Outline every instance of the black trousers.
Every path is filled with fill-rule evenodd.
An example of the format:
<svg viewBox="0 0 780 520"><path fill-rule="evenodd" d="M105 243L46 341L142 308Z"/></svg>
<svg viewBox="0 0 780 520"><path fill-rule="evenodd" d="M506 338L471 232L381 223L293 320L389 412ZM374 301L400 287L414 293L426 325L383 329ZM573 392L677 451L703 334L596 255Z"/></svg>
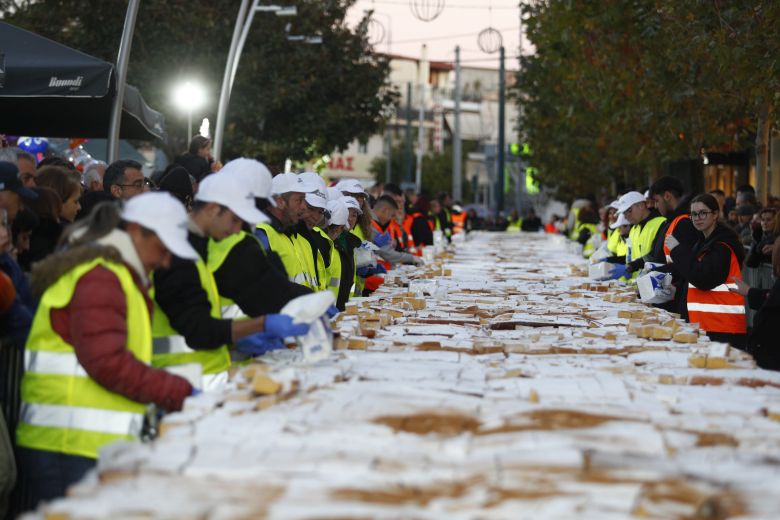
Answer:
<svg viewBox="0 0 780 520"><path fill-rule="evenodd" d="M19 475L17 488L24 496L20 497L22 511L35 509L43 502L47 502L64 496L68 487L82 479L86 473L96 465L96 459L41 450L17 447L17 463Z"/></svg>

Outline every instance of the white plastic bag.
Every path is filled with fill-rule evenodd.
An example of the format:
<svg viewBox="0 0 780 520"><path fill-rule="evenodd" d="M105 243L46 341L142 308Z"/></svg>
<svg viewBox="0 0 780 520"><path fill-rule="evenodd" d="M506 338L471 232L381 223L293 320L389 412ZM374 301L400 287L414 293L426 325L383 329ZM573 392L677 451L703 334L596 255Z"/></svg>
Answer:
<svg viewBox="0 0 780 520"><path fill-rule="evenodd" d="M333 335L326 312L335 302L335 297L331 291L322 291L294 298L281 309L280 313L292 317L295 323L305 323L310 324L310 331L304 336L298 336L294 338L302 353L304 361L311 362L316 362L329 357L333 349Z"/></svg>
<svg viewBox="0 0 780 520"><path fill-rule="evenodd" d="M672 275L669 273L664 273L652 271L637 278L637 286L640 296L640 300L644 303L652 304L665 303L674 299L676 289L672 284Z"/></svg>

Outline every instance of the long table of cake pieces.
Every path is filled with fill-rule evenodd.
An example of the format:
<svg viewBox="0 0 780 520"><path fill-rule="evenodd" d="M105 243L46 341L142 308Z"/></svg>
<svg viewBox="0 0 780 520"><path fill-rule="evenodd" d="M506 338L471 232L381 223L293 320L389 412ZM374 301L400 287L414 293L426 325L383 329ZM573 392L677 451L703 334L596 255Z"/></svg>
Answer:
<svg viewBox="0 0 780 520"><path fill-rule="evenodd" d="M634 517L691 519L776 518L780 515L780 374L758 369L749 355L714 342L677 316L638 302L633 288L617 282L592 282L585 278L587 263L568 249L562 237L532 234L474 233L421 268L402 267L387 274L386 283L370 297L353 300L333 324L335 350L327 360L307 365L296 348L272 352L236 370L227 389L189 399L183 411L165 416L155 442L110 444L101 454L96 471L70 490L69 496L41 508L32 516L62 519L113 518L186 519L279 518L507 518L609 519Z"/></svg>

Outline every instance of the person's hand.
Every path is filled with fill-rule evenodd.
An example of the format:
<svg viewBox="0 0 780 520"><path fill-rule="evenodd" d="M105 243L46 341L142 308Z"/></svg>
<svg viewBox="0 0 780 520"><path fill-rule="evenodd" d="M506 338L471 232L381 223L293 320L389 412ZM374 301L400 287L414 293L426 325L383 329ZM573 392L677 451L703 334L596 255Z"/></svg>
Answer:
<svg viewBox="0 0 780 520"><path fill-rule="evenodd" d="M413 264L416 265L423 265L425 264L425 260L421 257L417 256L414 256L413 259Z"/></svg>
<svg viewBox="0 0 780 520"><path fill-rule="evenodd" d="M236 344L236 350L240 352L254 356L258 356L270 351L286 348L282 338L261 332L246 337L239 340Z"/></svg>
<svg viewBox="0 0 780 520"><path fill-rule="evenodd" d="M222 169L223 166L221 162L216 160L212 162L211 167L211 171L213 172L217 172Z"/></svg>
<svg viewBox="0 0 780 520"><path fill-rule="evenodd" d="M294 323L292 317L282 314L268 314L265 319L264 333L270 336L274 336L278 338L282 338L294 336L302 336L309 332L310 324Z"/></svg>
<svg viewBox="0 0 780 520"><path fill-rule="evenodd" d="M729 291L739 294L743 296L747 296L750 287L747 283L740 279L732 276L731 281L733 281L736 286L736 288L729 287Z"/></svg>
<svg viewBox="0 0 780 520"><path fill-rule="evenodd" d="M379 234L375 237L373 241L375 245L377 245L380 249L388 245L393 241L388 231L383 233Z"/></svg>
<svg viewBox="0 0 780 520"><path fill-rule="evenodd" d="M190 396L194 396L193 397L201 394L202 392L203 391L193 386L192 389Z"/></svg>
<svg viewBox="0 0 780 520"><path fill-rule="evenodd" d="M367 265L362 267L358 268L356 272L358 276L365 278L372 276L376 273L376 267L371 265Z"/></svg>
<svg viewBox="0 0 780 520"><path fill-rule="evenodd" d="M331 319L335 317L340 311L339 310L335 305L331 305L326 311L326 315Z"/></svg>
<svg viewBox="0 0 780 520"><path fill-rule="evenodd" d="M384 265L380 264L377 264L375 268L375 270L374 274L385 274L387 273L387 269Z"/></svg>
<svg viewBox="0 0 780 520"><path fill-rule="evenodd" d="M762 249L762 253L765 255L771 255L774 247L774 244L768 244L770 245L765 245Z"/></svg>
<svg viewBox="0 0 780 520"><path fill-rule="evenodd" d="M671 251L680 244L678 240L675 238L673 234L671 234L666 237L665 242L664 242L666 247Z"/></svg>
<svg viewBox="0 0 780 520"><path fill-rule="evenodd" d="M611 280L618 279L622 277L626 277L628 273L627 264L613 263L610 270L609 279Z"/></svg>

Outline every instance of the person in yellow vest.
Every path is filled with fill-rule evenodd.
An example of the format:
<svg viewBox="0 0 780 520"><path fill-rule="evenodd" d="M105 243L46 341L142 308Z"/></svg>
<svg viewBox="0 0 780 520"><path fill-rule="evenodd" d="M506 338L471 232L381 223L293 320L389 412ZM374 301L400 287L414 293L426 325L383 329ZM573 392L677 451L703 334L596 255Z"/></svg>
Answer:
<svg viewBox="0 0 780 520"><path fill-rule="evenodd" d="M345 310L345 304L349 300L356 273L355 254L355 249L360 246L361 242L357 237L349 232L351 225L356 225L358 213L358 205L354 198L349 196L327 202L330 216L327 228L327 234L332 243L332 253L331 262L329 267L330 277L329 289L334 292L336 299L336 307L341 311Z"/></svg>
<svg viewBox="0 0 780 520"><path fill-rule="evenodd" d="M256 235L265 249L278 255L283 265L286 274L289 280L316 291L318 284L316 278L307 265L307 260L300 246L296 241L297 235L296 227L301 219L306 209L305 194L317 191L318 186L293 173L283 173L272 178L271 193L275 206L269 206L266 211L270 218L269 222L258 225Z"/></svg>
<svg viewBox="0 0 780 520"><path fill-rule="evenodd" d="M153 276L155 310L152 323L153 343L153 367L180 367L190 364L198 365L202 374L202 388L207 391L217 389L227 382L228 370L231 365L230 346L251 334L263 333L255 337L238 343L239 351L254 355L264 353L257 346L265 340L268 349L283 345L271 338L283 338L289 335L290 317L273 314L249 319L223 319L218 289L213 276L207 267L209 240L221 241L239 232L243 222L254 225L269 219L255 207L254 199L245 197L249 186L238 177L221 172L206 177L200 184L188 223L188 241L200 256L195 261L174 256L170 268L157 269ZM281 326L280 334L269 334Z"/></svg>
<svg viewBox="0 0 780 520"><path fill-rule="evenodd" d="M600 243L600 239L597 228L598 216L594 210L589 205L581 209L578 217L580 222L575 230L576 237L575 241L583 246L583 257L588 258L593 254Z"/></svg>
<svg viewBox="0 0 780 520"><path fill-rule="evenodd" d="M369 240L372 236L372 211L368 203L368 195L360 182L355 179L343 179L337 183L336 189L340 191L343 196L350 197L357 201L359 208L359 212L356 224L350 228L349 232L358 238L361 242ZM354 282L354 288L353 295L358 297L363 296L365 285L365 277L356 274Z"/></svg>
<svg viewBox="0 0 780 520"><path fill-rule="evenodd" d="M141 436L147 404L153 404L167 411L178 411L195 389L186 379L149 366L152 358L151 301L147 292L150 274L154 269L169 266L173 254L183 258L197 259L197 254L187 242L187 218L184 206L167 193L145 193L130 199L120 217L114 204L104 203L95 208L90 216L65 237L70 243L67 249L40 262L35 268L34 285L41 296L25 349L25 371L21 385L21 415L16 434L22 485L31 495L32 506L64 495L67 488L94 467L101 448L114 441L136 439Z"/></svg>
<svg viewBox="0 0 780 520"><path fill-rule="evenodd" d="M322 229L327 223L327 188L323 179L316 172L304 172L298 175L306 182L317 185L317 191L305 194L303 212L296 228L297 235L295 239L303 259L310 278L316 281L316 286L312 288L317 291L327 290L329 285L328 268L331 257L331 242L327 235Z"/></svg>
<svg viewBox="0 0 780 520"><path fill-rule="evenodd" d="M627 258L626 271L633 279L643 267L647 256L651 255L656 235L666 219L655 209L650 210L647 205L645 196L641 193L633 191L622 195L618 201L618 212L624 215L632 225L629 235L630 244L629 249L630 262Z"/></svg>
<svg viewBox="0 0 780 520"><path fill-rule="evenodd" d="M521 218L517 207L511 211L511 212L507 220L508 224L506 230L508 232L520 232L523 221L522 216Z"/></svg>
<svg viewBox="0 0 780 520"><path fill-rule="evenodd" d="M221 240L209 239L207 267L216 281L223 318L246 317L256 317L267 314L277 313L293 298L311 293L311 289L289 281L280 258L275 253L265 250L258 239L252 232L241 231ZM274 205L271 195L272 176L267 167L258 161L246 158L238 158L228 163L215 175L229 175L239 177L249 188L246 197L253 197L257 208L268 215L268 208Z"/></svg>

